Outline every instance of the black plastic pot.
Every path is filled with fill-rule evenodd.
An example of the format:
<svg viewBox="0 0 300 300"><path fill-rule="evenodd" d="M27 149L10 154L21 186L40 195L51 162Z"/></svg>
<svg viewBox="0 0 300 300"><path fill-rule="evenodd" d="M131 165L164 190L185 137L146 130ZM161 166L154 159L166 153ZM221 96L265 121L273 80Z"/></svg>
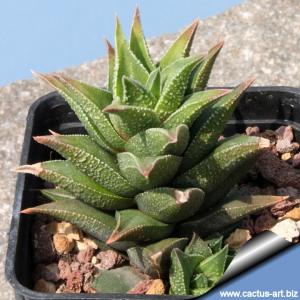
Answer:
<svg viewBox="0 0 300 300"><path fill-rule="evenodd" d="M33 217L19 214L20 210L39 204L39 198L37 189L42 187L43 182L34 176L22 174L18 176L6 262L6 277L14 289L18 299L144 299L148 298L157 299L186 299L192 297L127 295L117 294L44 294L33 291L31 275L33 266L30 233ZM291 125L294 129L296 140L300 141L300 89L284 87L258 87L249 89L245 96L241 101L226 129L226 135L244 131L247 126L257 125L262 129L274 129L281 125ZM27 120L27 124L21 158L21 164L29 164L50 159L50 151L32 140L31 136L48 134L48 128L61 133L72 133L85 132L75 115L63 99L57 93L50 93L36 101L30 108ZM222 283L291 245L292 244L268 231L252 240L243 247L226 272Z"/></svg>

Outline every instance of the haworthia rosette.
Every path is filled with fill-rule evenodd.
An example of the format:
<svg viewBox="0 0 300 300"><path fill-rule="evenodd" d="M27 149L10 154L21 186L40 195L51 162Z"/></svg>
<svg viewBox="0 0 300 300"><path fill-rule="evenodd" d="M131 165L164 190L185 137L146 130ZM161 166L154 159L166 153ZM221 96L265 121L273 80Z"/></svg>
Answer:
<svg viewBox="0 0 300 300"><path fill-rule="evenodd" d="M122 82L123 76L127 76L133 79L138 80L141 84L145 84L148 80L149 74L147 70L130 49L128 44L122 31L120 23L118 19L116 21L115 36L116 54L113 91L114 99L120 101L123 97L123 84Z"/></svg>
<svg viewBox="0 0 300 300"><path fill-rule="evenodd" d="M173 294L178 295L190 295L190 285L194 269L195 268L194 261L189 258L189 256L179 249L173 249L171 253L171 265L169 275L171 289Z"/></svg>
<svg viewBox="0 0 300 300"><path fill-rule="evenodd" d="M124 75L123 80L124 94L122 102L123 104L135 106L139 106L152 109L153 108L154 108L157 101L150 91L148 90L142 85L139 82L125 76Z"/></svg>
<svg viewBox="0 0 300 300"><path fill-rule="evenodd" d="M227 258L228 250L228 246L226 245L225 247L216 253L202 261L195 269L196 274L197 273L201 273L201 272L214 284L216 284L224 273Z"/></svg>
<svg viewBox="0 0 300 300"><path fill-rule="evenodd" d="M164 68L171 63L180 58L189 56L189 53L192 45L193 39L199 23L199 20L197 19L182 32L176 40L175 40L167 51L161 59L160 61L160 65L163 69Z"/></svg>
<svg viewBox="0 0 300 300"><path fill-rule="evenodd" d="M124 141L115 130L107 117L101 111L108 101L104 103L98 99L103 97L95 96L91 96L95 94L90 89L88 93L85 88L83 92L82 85L78 84L74 85L74 80L70 80L66 78L56 74L49 75L37 74L37 76L45 81L55 88L65 99L74 111L84 126L87 131L97 143L109 151L114 152L122 149L124 145Z"/></svg>
<svg viewBox="0 0 300 300"><path fill-rule="evenodd" d="M161 77L160 68L157 68L151 72L145 86L152 94L157 100L157 102L159 98L161 93Z"/></svg>
<svg viewBox="0 0 300 300"><path fill-rule="evenodd" d="M206 86L211 72L216 59L224 44L224 41L220 41L220 42L210 49L208 53L204 58L201 64L198 65L193 72L191 81L191 85L190 89L191 91L196 90L204 90Z"/></svg>
<svg viewBox="0 0 300 300"><path fill-rule="evenodd" d="M190 188L185 190L181 190L170 188L156 188L158 189L149 190L143 193L138 194L135 198L139 211L140 210L146 214L160 221L167 223L176 223L184 220L188 218L197 213L201 206L203 202L204 198L204 193L200 189Z"/></svg>
<svg viewBox="0 0 300 300"><path fill-rule="evenodd" d="M236 88L219 99L202 112L192 128L191 131L195 133L184 155L181 171L187 170L202 160L211 150L216 144L219 137L222 133L228 121L237 105L239 100L247 88L250 86L254 79L252 78L242 83Z"/></svg>
<svg viewBox="0 0 300 300"><path fill-rule="evenodd" d="M218 187L209 193L205 195L205 200L202 206L202 210L212 207L223 200L230 191L247 173L250 169L254 166L257 159L258 154L244 163L240 165L239 169L235 170L231 175L221 180Z"/></svg>
<svg viewBox="0 0 300 300"><path fill-rule="evenodd" d="M201 58L193 57L182 59L182 61L176 62L175 61L174 65L183 63L180 69L173 75L168 77L165 82L161 95L154 109L158 114L163 121L170 116L174 112L178 109L183 102L188 80L191 73L193 69L199 62Z"/></svg>
<svg viewBox="0 0 300 300"><path fill-rule="evenodd" d="M28 214L32 214L39 213L46 214L54 217L71 223L75 225L97 239L102 241L106 241L111 234L116 225L115 219L111 216L87 205L80 201L74 199L70 200L65 199L64 201L59 201L41 205L23 210L22 213Z"/></svg>
<svg viewBox="0 0 300 300"><path fill-rule="evenodd" d="M56 202L61 201L68 200L68 201L72 200L76 200L76 198L74 195L67 191L60 188L52 188L50 189L42 189L40 190L41 194L51 200Z"/></svg>
<svg viewBox="0 0 300 300"><path fill-rule="evenodd" d="M187 147L189 140L189 128L185 125L180 125L175 128L168 129L160 128L151 128L139 133L128 140L125 146L125 150L139 157L152 156L164 155L168 154L177 155L181 155Z"/></svg>
<svg viewBox="0 0 300 300"><path fill-rule="evenodd" d="M129 44L131 50L148 71L151 72L155 67L153 62L149 53L148 47L143 33L140 17L140 12L138 8L137 8L134 15L133 22L130 35L130 40Z"/></svg>
<svg viewBox="0 0 300 300"><path fill-rule="evenodd" d="M173 184L182 187L187 187L191 186L200 188L206 193L210 193L219 187L220 182L220 178L226 178L236 171L248 161L251 160L259 154L264 149L270 147L270 141L264 138L242 135L238 135L223 143L212 151L207 157L194 167L190 169L175 179Z"/></svg>
<svg viewBox="0 0 300 300"><path fill-rule="evenodd" d="M171 233L173 229L173 225L163 223L152 218L135 209L130 209L126 210L116 211L116 218L117 224L109 239L105 242L111 246L121 250L125 250L136 245L138 243L156 241L168 237Z"/></svg>
<svg viewBox="0 0 300 300"><path fill-rule="evenodd" d="M160 186L167 185L173 178L175 176L178 169L181 161L181 157L176 156L172 155L167 155L152 157L147 157L139 158L131 153L127 152L124 152L117 155L119 165L121 173L130 183L132 185L143 191Z"/></svg>
<svg viewBox="0 0 300 300"><path fill-rule="evenodd" d="M30 165L25 165L17 168L17 172L32 174L45 180L49 181L71 193L78 199L94 207L107 210L124 209L133 206L134 203L132 198L128 198L116 195L103 187L86 175L77 169L70 161L56 160L49 161Z"/></svg>
<svg viewBox="0 0 300 300"><path fill-rule="evenodd" d="M149 128L156 127L160 127L161 123L156 113L152 110L148 108L135 106L124 105L116 103L112 103L112 104L106 107L103 111L110 114L110 118L114 126L120 135L126 140L138 133Z"/></svg>
<svg viewBox="0 0 300 300"><path fill-rule="evenodd" d="M129 184L127 180L119 173L116 158L101 148L96 144L93 141L88 135L56 135L34 137L35 140L40 143L46 145L59 153L65 158L70 160L78 169L107 189L118 195L126 197L131 197L136 194L137 190Z"/></svg>
<svg viewBox="0 0 300 300"><path fill-rule="evenodd" d="M107 50L108 69L108 80L107 78L108 84L108 88L111 92L113 91L114 79L115 60L115 50L111 44L106 38L105 41L105 42Z"/></svg>
<svg viewBox="0 0 300 300"><path fill-rule="evenodd" d="M235 199L235 198L230 199L224 204L207 213L198 216L192 217L189 221L181 223L176 229L177 234L185 236L191 235L195 232L202 237L207 236L224 229L226 227L237 222L246 216L257 212L263 209L271 206L288 198L285 196L279 196L259 195L254 196L240 196Z"/></svg>
<svg viewBox="0 0 300 300"><path fill-rule="evenodd" d="M92 286L98 293L118 293L125 294L129 292L135 288L138 284L147 279L145 275L141 273L137 270L129 266L125 266L121 267L108 270L100 270L99 275L94 278Z"/></svg>
<svg viewBox="0 0 300 300"><path fill-rule="evenodd" d="M128 248L127 252L131 264L140 270L144 273L154 278L159 278L164 277L168 272L170 260L170 255L171 251L175 248L183 249L185 246L188 240L187 238L168 238L149 245L145 247L138 247Z"/></svg>
<svg viewBox="0 0 300 300"><path fill-rule="evenodd" d="M167 128L171 128L176 126L180 124L185 124L190 128L194 122L201 113L207 106L209 104L213 102L220 97L225 95L231 90L220 89L211 90L203 91L194 93L186 97L184 104L172 114L164 121L164 126Z"/></svg>
<svg viewBox="0 0 300 300"><path fill-rule="evenodd" d="M207 258L213 254L211 249L209 246L206 241L202 240L198 235L194 233L190 241L190 242L185 249L185 253L190 256L194 256L197 257L198 261L200 262Z"/></svg>

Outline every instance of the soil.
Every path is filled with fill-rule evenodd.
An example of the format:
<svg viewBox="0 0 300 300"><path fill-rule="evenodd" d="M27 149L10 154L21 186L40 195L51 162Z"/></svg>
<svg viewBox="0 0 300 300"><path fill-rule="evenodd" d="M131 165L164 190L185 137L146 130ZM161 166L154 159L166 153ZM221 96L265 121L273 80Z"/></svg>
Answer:
<svg viewBox="0 0 300 300"><path fill-rule="evenodd" d="M126 257L122 254L98 244L91 238L69 223L56 221L46 216L36 215L32 231L35 269L33 273L34 289L41 292L72 293L95 293L91 285L95 276L104 269L112 269L129 263ZM291 126L282 126L274 131L268 130L263 132L257 127L250 127L246 128L246 134L265 137L271 141L271 148L267 150L261 155L256 164L234 189L242 194L287 195L291 197L277 204L269 209L264 210L257 214L248 216L238 230L228 240L239 247L253 236L263 231L271 229L274 225L290 211L299 206L300 202L300 159L299 144L295 142ZM152 282L148 281L136 288L132 293L146 294Z"/></svg>

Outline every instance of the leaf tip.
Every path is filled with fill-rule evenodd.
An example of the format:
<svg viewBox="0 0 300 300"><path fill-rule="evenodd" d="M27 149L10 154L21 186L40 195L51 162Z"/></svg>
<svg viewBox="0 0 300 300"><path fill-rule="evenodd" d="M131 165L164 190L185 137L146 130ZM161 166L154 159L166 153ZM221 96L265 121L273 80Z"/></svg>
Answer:
<svg viewBox="0 0 300 300"><path fill-rule="evenodd" d="M48 136L35 136L34 135L33 140L40 144L44 144L48 141L50 137Z"/></svg>
<svg viewBox="0 0 300 300"><path fill-rule="evenodd" d="M48 130L51 135L56 136L58 136L62 135L58 133L50 129Z"/></svg>
<svg viewBox="0 0 300 300"><path fill-rule="evenodd" d="M221 39L218 43L213 46L209 51L209 55L212 56L214 56L218 54L224 45L225 42L224 39Z"/></svg>
<svg viewBox="0 0 300 300"><path fill-rule="evenodd" d="M41 163L35 163L37 164L29 165L25 165L17 167L14 171L18 173L24 173L31 174L36 176L40 176L39 175L43 170Z"/></svg>
<svg viewBox="0 0 300 300"><path fill-rule="evenodd" d="M36 212L35 209L36 208L29 208L25 209L19 212L22 214L32 214Z"/></svg>
<svg viewBox="0 0 300 300"><path fill-rule="evenodd" d="M108 39L106 38L104 38L104 42L106 46L108 54L114 54L115 52L115 51L112 45Z"/></svg>

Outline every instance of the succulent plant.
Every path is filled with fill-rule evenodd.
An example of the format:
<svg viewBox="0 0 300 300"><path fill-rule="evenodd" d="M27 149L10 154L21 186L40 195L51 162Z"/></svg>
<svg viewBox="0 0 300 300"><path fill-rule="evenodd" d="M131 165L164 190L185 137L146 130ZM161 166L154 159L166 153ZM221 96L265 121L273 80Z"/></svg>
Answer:
<svg viewBox="0 0 300 300"><path fill-rule="evenodd" d="M135 14L129 42L125 38L117 19L115 33L115 49L108 41L108 82L106 88L93 87L60 74L35 74L56 89L64 98L76 114L86 130L87 134L62 135L51 131L51 135L34 137L35 141L49 147L59 153L66 160L53 160L19 167L17 172L30 173L54 184L57 188L41 190L42 194L54 202L22 210L26 214L41 213L71 222L97 239L116 249L127 252L132 265L148 276L167 278L169 273L170 257L172 262L170 274L172 293L189 293L192 285L191 293L197 293L213 285L223 272L227 248L212 251L206 246L201 248L202 240L194 237L185 250L183 250L193 232L199 233L202 238L230 225L247 214L277 202L279 197L261 197L255 205L242 199L224 200L227 193L249 169L263 149L269 147L268 140L255 136L236 135L221 141L218 140L238 102L254 79L248 79L233 89L205 89L215 60L223 45L221 41L203 55L189 56L191 47L198 24L197 19L183 31L158 62L152 60L142 31L138 9ZM109 291L103 284L117 278L127 278L121 289L127 291L143 277L130 267L103 272L99 291ZM197 273L186 274L185 259L194 261L191 257L202 263L196 266ZM209 274L220 259L222 263L217 273ZM179 279L178 272L185 276Z"/></svg>

